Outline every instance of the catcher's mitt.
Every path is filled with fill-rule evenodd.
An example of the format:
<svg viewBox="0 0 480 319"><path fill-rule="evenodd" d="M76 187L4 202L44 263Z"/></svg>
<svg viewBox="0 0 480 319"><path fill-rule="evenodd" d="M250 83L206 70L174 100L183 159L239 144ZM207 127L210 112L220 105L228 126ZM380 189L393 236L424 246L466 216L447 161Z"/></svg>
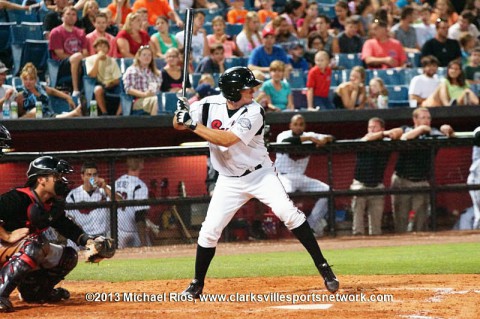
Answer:
<svg viewBox="0 0 480 319"><path fill-rule="evenodd" d="M98 236L93 239L88 239L86 246L86 261L92 263L98 263L105 258L109 258L113 257L115 253L114 240L110 238L102 236Z"/></svg>

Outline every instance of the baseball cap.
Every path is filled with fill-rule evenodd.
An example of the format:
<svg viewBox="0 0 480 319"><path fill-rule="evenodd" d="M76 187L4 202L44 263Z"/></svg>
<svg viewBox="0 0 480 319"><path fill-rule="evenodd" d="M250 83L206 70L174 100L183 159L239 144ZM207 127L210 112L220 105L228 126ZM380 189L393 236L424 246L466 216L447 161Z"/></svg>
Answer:
<svg viewBox="0 0 480 319"><path fill-rule="evenodd" d="M289 48L291 50L298 48L304 48L304 47L301 42L295 41L292 43L291 44Z"/></svg>
<svg viewBox="0 0 480 319"><path fill-rule="evenodd" d="M274 29L270 28L267 28L263 30L262 33L262 37L264 38L268 36L268 35L272 35L275 36L275 34Z"/></svg>
<svg viewBox="0 0 480 319"><path fill-rule="evenodd" d="M8 71L9 70L5 65L4 63L0 61L0 73L4 73Z"/></svg>

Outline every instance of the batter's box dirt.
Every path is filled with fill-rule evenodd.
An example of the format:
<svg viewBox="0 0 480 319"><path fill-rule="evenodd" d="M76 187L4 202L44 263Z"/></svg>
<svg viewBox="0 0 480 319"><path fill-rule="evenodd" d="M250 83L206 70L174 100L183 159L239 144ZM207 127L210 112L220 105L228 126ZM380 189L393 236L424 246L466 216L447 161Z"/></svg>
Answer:
<svg viewBox="0 0 480 319"><path fill-rule="evenodd" d="M180 301L178 293L188 284L187 280L127 282L122 283L65 281L62 285L71 291L72 299L58 304L33 305L20 302L15 292L11 297L17 311L10 314L2 314L2 318L53 318L57 319L126 318L184 318L188 319L219 318L264 318L281 319L340 318L372 319L399 318L415 319L444 318L478 318L478 305L480 301L480 275L399 275L397 276L339 276L341 288L337 295L331 295L325 290L320 276L307 277L211 279L207 279L205 293L211 298L217 298L204 301ZM231 298L229 301L219 301L218 298ZM88 301L93 295L97 297L96 301Z"/></svg>

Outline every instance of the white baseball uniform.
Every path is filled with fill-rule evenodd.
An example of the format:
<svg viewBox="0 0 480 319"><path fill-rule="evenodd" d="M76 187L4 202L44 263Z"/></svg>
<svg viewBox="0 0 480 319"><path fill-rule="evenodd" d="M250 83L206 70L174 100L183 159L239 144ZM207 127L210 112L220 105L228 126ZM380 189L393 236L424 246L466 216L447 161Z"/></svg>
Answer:
<svg viewBox="0 0 480 319"><path fill-rule="evenodd" d="M90 235L99 235L108 236L110 233L110 212L108 208L98 208L94 209L90 208L75 210L70 210L66 211L66 215L72 219L83 228L86 233ZM72 190L71 190L66 199L66 203L95 202L100 203L98 202L110 201L103 188L97 188L90 194L84 190L83 185L82 185Z"/></svg>
<svg viewBox="0 0 480 319"><path fill-rule="evenodd" d="M311 156L304 154L297 154L277 153L276 158L275 165L278 171L280 180L288 193L297 191L310 192L320 192L330 190L328 185L316 179L306 176L305 172ZM314 206L310 215L307 220L310 226L314 231L317 236L323 235L323 229L326 225L325 218L328 212L328 197L323 197L318 199ZM292 130L287 130L279 134L276 141L279 143L294 136ZM322 140L327 135L311 132L305 132L301 135L315 137ZM309 140L303 143L311 143Z"/></svg>
<svg viewBox="0 0 480 319"><path fill-rule="evenodd" d="M217 184L198 238L198 244L205 248L212 248L216 246L223 230L240 207L252 198L256 198L271 208L288 229L295 229L305 222L305 215L296 208L286 192L277 175L264 143L264 110L258 103L253 102L233 111L227 109L226 99L221 94L207 97L191 105L190 112L193 119L209 128L225 130L229 130L241 140L228 148L209 143L212 165L219 173Z"/></svg>
<svg viewBox="0 0 480 319"><path fill-rule="evenodd" d="M467 184L480 184L480 147L474 146L472 150L472 163L469 170L470 172L467 180ZM472 200L474 216L473 229L476 229L480 228L480 190L471 190L469 192ZM475 134L480 131L480 127L477 127L472 134Z"/></svg>
<svg viewBox="0 0 480 319"><path fill-rule="evenodd" d="M147 210L151 207L147 205L145 206L130 206L118 208L117 212L118 216L118 248L131 247L139 247L141 244L135 220L135 215L136 211ZM148 199L148 186L138 177L125 174L116 180L115 187L116 192L120 194L124 200L139 200Z"/></svg>

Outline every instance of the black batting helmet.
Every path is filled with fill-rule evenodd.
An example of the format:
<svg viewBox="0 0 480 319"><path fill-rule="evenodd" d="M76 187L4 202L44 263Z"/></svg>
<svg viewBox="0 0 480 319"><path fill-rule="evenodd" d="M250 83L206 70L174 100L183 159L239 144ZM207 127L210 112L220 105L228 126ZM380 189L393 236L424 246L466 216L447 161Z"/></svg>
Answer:
<svg viewBox="0 0 480 319"><path fill-rule="evenodd" d="M35 177L44 175L57 174L68 174L73 172L73 168L71 166L67 161L50 156L42 156L32 161L29 166L27 173L27 176L29 180Z"/></svg>
<svg viewBox="0 0 480 319"><path fill-rule="evenodd" d="M4 126L0 124L0 156L4 153L1 151L5 148L9 148L9 144L11 141L11 137L9 132Z"/></svg>
<svg viewBox="0 0 480 319"><path fill-rule="evenodd" d="M219 87L224 97L233 102L238 102L241 98L240 91L246 89L252 88L257 86L261 84L262 82L256 79L251 70L246 67L239 66L237 67L233 67L228 69L223 73L219 79Z"/></svg>

